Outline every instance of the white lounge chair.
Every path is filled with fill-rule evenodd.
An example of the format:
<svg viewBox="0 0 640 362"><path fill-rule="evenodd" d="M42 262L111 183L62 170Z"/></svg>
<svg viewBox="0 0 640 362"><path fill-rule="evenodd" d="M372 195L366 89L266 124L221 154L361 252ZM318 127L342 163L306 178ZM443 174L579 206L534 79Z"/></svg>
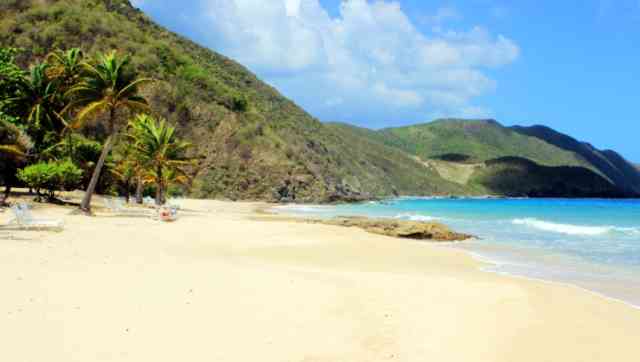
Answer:
<svg viewBox="0 0 640 362"><path fill-rule="evenodd" d="M181 204L179 199L173 198L167 199L166 204L166 205L173 209L178 210L182 209L181 208Z"/></svg>
<svg viewBox="0 0 640 362"><path fill-rule="evenodd" d="M105 206L112 212L117 214L138 215L144 215L148 216L149 215L148 211L144 209L130 208L126 206L124 200L117 198L105 198L104 201Z"/></svg>
<svg viewBox="0 0 640 362"><path fill-rule="evenodd" d="M156 207L155 199L148 196L143 198L143 204L148 207Z"/></svg>
<svg viewBox="0 0 640 362"><path fill-rule="evenodd" d="M33 217L29 208L26 204L17 204L19 205L14 205L11 209L14 215L14 219L10 222L23 229L56 229L60 230L64 228L64 224L63 220L39 218L39 219Z"/></svg>

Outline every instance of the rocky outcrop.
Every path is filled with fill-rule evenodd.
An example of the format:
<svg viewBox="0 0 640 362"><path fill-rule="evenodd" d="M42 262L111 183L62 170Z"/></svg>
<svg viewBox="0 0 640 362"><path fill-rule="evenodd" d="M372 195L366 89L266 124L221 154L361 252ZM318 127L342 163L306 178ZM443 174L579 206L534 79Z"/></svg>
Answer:
<svg viewBox="0 0 640 362"><path fill-rule="evenodd" d="M389 219L371 219L363 217L341 217L328 220L314 220L309 222L348 227L357 227L371 233L400 238L419 240L425 240L445 242L463 241L474 238L474 236L455 232L444 225L439 223L430 223Z"/></svg>
<svg viewBox="0 0 640 362"><path fill-rule="evenodd" d="M331 203L352 203L365 201L374 199L369 194L365 193L353 188L347 184L340 183L335 186L334 191L327 196L326 202Z"/></svg>

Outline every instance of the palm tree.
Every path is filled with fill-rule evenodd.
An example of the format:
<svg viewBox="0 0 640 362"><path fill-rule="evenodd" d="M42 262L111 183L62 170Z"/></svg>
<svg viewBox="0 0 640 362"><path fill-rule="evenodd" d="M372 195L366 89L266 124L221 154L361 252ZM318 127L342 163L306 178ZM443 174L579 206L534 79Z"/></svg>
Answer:
<svg viewBox="0 0 640 362"><path fill-rule="evenodd" d="M16 182L15 177L18 168L27 158L29 152L33 146L31 139L27 136L25 132L13 124L0 117L0 177L4 183L5 191L0 201L0 206L5 205L10 193L12 185Z"/></svg>
<svg viewBox="0 0 640 362"><path fill-rule="evenodd" d="M47 57L47 62L50 66L47 70L47 74L51 79L60 80L60 87L65 91L72 87L76 83L77 79L81 74L84 54L80 48L73 48L66 51L58 50L51 52Z"/></svg>
<svg viewBox="0 0 640 362"><path fill-rule="evenodd" d="M148 102L139 95L139 87L151 79L137 79L136 74L129 69L130 57L120 57L114 52L104 54L100 54L94 63L82 62L83 75L79 83L69 89L66 94L72 101L66 109L78 108L78 112L71 128L78 128L92 116L107 115L105 123L108 134L103 146L101 154L81 204L81 209L86 212L90 212L91 200L100 176L104 163L112 148L120 128L118 112L124 109L134 112L148 110Z"/></svg>
<svg viewBox="0 0 640 362"><path fill-rule="evenodd" d="M171 126L164 120L158 121L146 114L142 114L135 117L130 123L131 130L129 136L133 143L138 154L141 158L143 163L149 171L148 174L156 185L156 204L161 205L165 203L165 192L166 188L171 182L185 180L187 179L186 173L183 167L192 164L192 159L186 156L186 152L192 145L181 141L176 137L175 128Z"/></svg>
<svg viewBox="0 0 640 362"><path fill-rule="evenodd" d="M112 174L120 183L125 192L125 197L128 203L130 196L130 190L132 186L136 185L135 197L137 203L142 204L142 189L144 185L144 178L146 170L144 168L143 159L138 155L134 144L130 142L121 143L121 146L117 153L120 157L116 160L114 168L110 169Z"/></svg>
<svg viewBox="0 0 640 362"><path fill-rule="evenodd" d="M58 113L62 107L59 101L57 83L48 77L47 72L50 66L46 63L38 63L31 67L29 75L20 79L17 84L18 90L16 96L5 101L5 108L9 110L20 118L26 121L27 131L34 140L36 146L41 148L46 147L46 140L50 138L52 134L57 136L65 127L65 123Z"/></svg>

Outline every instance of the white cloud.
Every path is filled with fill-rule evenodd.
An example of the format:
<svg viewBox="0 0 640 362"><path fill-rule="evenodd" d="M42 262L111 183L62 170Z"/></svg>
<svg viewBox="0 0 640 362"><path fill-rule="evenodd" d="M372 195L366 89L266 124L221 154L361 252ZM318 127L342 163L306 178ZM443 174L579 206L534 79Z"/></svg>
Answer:
<svg viewBox="0 0 640 362"><path fill-rule="evenodd" d="M366 117L375 114L380 117L426 114L462 115L488 113L485 109L472 105L474 98L494 89L496 83L484 74L484 69L501 67L515 61L519 55L519 48L513 41L501 35L495 36L482 27L474 27L466 31L443 30L444 22L460 18L453 8L442 8L429 18L438 24L438 28L427 34L420 31L411 21L396 1L351 0L341 2L338 17L331 17L317 0L201 0L205 10L203 21L209 25L209 46L247 65L313 113L325 117L325 111L331 108L331 117Z"/></svg>
<svg viewBox="0 0 640 362"><path fill-rule="evenodd" d="M420 17L420 20L427 25L431 25L435 27L440 27L444 23L451 21L461 20L462 16L456 8L448 6L438 8L433 14L428 14Z"/></svg>

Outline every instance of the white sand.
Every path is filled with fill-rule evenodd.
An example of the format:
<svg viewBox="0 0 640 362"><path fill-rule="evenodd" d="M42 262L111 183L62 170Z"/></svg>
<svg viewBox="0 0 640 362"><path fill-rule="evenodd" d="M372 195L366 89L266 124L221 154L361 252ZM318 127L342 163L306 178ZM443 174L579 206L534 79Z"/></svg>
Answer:
<svg viewBox="0 0 640 362"><path fill-rule="evenodd" d="M361 230L319 225L257 221L252 216L257 204L187 201L188 212L175 224L163 224L144 218L69 215L70 209L56 208L36 209L35 214L63 217L68 225L63 233L0 230L0 361L74 362L103 361L245 361L249 362L318 361L506 361L581 361L638 361L640 311L571 287L505 277L479 271L479 264L466 254L425 243L399 240L368 234ZM0 214L0 223L7 221L7 212Z"/></svg>

